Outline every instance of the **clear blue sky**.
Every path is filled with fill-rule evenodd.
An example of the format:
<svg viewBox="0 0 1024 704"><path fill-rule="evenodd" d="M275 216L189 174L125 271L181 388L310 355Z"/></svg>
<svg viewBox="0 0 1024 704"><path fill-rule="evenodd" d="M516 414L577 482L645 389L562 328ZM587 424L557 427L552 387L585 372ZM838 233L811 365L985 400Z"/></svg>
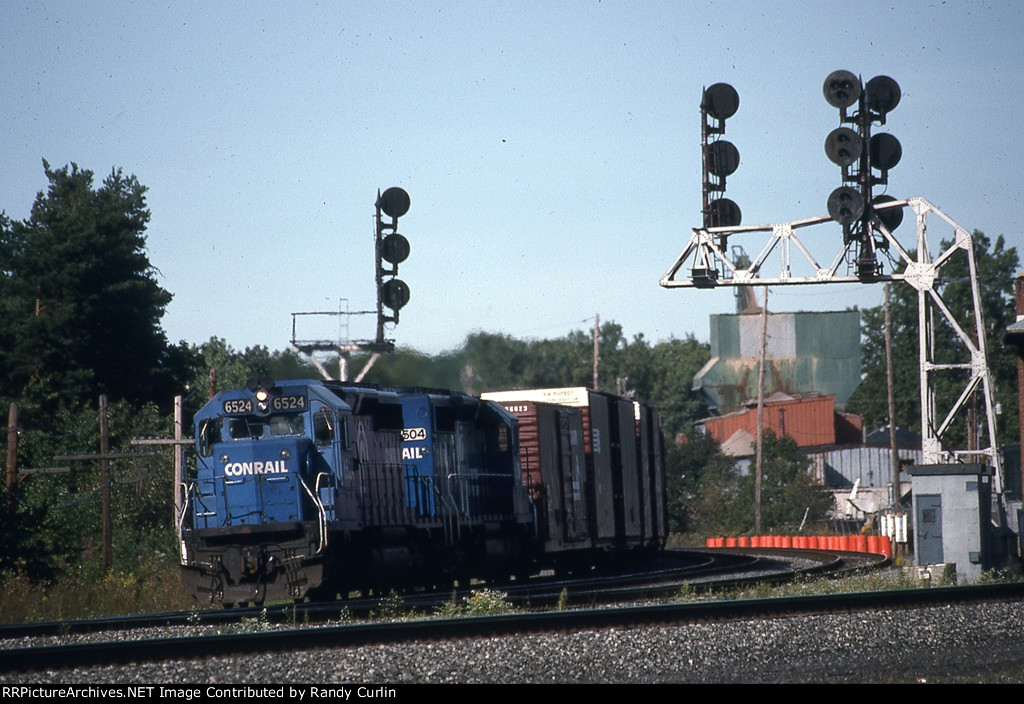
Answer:
<svg viewBox="0 0 1024 704"><path fill-rule="evenodd" d="M0 23L0 208L14 219L26 218L36 193L46 186L41 159L59 167L72 161L102 177L118 166L149 187L149 257L173 298L163 322L170 339L201 343L216 334L238 349L257 344L284 350L291 335L291 312L374 306L372 216L376 190L398 185L410 192L413 206L400 224L413 249L401 272L413 295L392 334L400 344L432 353L458 346L473 329L529 338L556 337L587 326L595 313L653 341L692 334L707 340L709 313L733 311L732 291L663 290L657 283L700 221L700 99L702 87L722 80L737 87L741 106L727 128L742 157L726 194L740 204L746 225L821 216L840 172L823 154L824 137L839 121L821 95L823 80L834 69L894 76L904 93L885 128L903 142L903 162L890 173L890 195L925 197L962 225L1022 248L1021 200L1024 2L914 2L591 1L557 2L35 2L9 0ZM774 288L769 306L775 310L819 310L880 303L878 287ZM336 336L335 322L300 330L300 337ZM347 331L353 337L372 337L372 321L356 318Z"/></svg>

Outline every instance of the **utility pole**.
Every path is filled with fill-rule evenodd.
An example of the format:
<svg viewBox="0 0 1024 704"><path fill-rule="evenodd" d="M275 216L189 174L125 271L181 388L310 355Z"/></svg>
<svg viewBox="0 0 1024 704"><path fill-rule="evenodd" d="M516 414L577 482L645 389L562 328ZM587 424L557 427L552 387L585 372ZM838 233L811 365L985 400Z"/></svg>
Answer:
<svg viewBox="0 0 1024 704"><path fill-rule="evenodd" d="M592 387L594 391L599 390L599 314L595 313L594 321L593 342L593 378Z"/></svg>
<svg viewBox="0 0 1024 704"><path fill-rule="evenodd" d="M102 534L104 569L109 571L112 565L112 532L109 460L108 397L103 394L99 396L100 430L100 459L102 490Z"/></svg>
<svg viewBox="0 0 1024 704"><path fill-rule="evenodd" d="M108 405L108 397L104 394L99 397L100 433L100 452L92 454L70 455L57 455L55 460L88 460L99 461L101 471L102 518L101 516L104 569L109 570L112 565L112 533L110 479L110 461L127 457L150 457L153 453L113 453L109 452ZM51 471L61 471L59 468Z"/></svg>
<svg viewBox="0 0 1024 704"><path fill-rule="evenodd" d="M763 302L761 311L758 388L757 415L755 475L755 533L760 534L762 523L762 475L764 408L764 385L766 354L766 343L768 287L763 288Z"/></svg>
<svg viewBox="0 0 1024 704"><path fill-rule="evenodd" d="M888 282L883 285L884 293L884 332L886 352L887 392L892 479L893 489L893 507L896 511L901 513L901 493L899 475L899 461L896 434L894 376L890 295L890 288Z"/></svg>
<svg viewBox="0 0 1024 704"><path fill-rule="evenodd" d="M6 505L9 516L14 508L14 494L16 485L17 445L18 406L12 402L9 407L8 432L6 472Z"/></svg>

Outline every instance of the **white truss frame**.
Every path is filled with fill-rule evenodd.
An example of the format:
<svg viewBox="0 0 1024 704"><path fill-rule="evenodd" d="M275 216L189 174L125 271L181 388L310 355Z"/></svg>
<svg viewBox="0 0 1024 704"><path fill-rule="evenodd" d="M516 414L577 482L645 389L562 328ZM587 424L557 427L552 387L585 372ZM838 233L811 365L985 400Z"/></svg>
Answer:
<svg viewBox="0 0 1024 704"><path fill-rule="evenodd" d="M924 198L916 197L874 206L879 212L894 208L909 208L916 218L916 257L911 255L874 214L871 227L887 242L893 268L905 262L904 272L872 276L869 282L904 281L918 292L921 416L923 462L929 464L984 460L995 469L995 491L1002 494L1003 468L996 437L994 388L987 362L987 352L972 235ZM659 282L664 288L709 288L719 286L768 286L867 282L850 271L856 263L857 240L845 244L833 231L828 234L828 240L838 240L840 247L828 266L821 266L797 235L802 229L832 221L828 215L779 224L728 228L695 228L687 245ZM973 330L979 331L976 342L953 315L937 291L940 269L961 249L967 255L973 304ZM964 411L969 400L979 391L984 401L988 445L971 451L950 449L943 445L942 438L958 414ZM940 312L960 340L969 359L953 364L936 362L934 331L934 311ZM935 387L936 373L956 369L967 371L969 378L956 402L944 417L938 418ZM757 233L770 233L769 238L747 267L740 269L724 252L730 240ZM933 260L926 240L929 215L934 215L952 227L955 234L952 245ZM772 254L777 254L780 266L776 275L765 275ZM688 262L690 267L684 272L697 278L677 278Z"/></svg>

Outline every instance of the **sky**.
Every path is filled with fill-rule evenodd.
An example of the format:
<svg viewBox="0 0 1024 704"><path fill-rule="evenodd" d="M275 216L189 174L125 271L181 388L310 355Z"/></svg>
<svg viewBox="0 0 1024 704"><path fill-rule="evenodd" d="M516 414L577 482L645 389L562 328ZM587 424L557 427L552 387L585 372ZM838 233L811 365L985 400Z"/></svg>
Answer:
<svg viewBox="0 0 1024 704"><path fill-rule="evenodd" d="M824 138L840 121L821 93L826 75L837 69L896 78L903 97L883 128L902 142L903 161L889 173L888 195L924 197L960 225L1024 250L1020 215L1022 143L1015 127L1024 106L1024 52L1020 45L1024 3L936 0L841 3L782 1L543 1L155 2L6 0L0 28L0 211L23 220L46 181L41 161L93 170L99 182L115 168L134 175L148 188L148 255L172 301L162 321L169 340L199 344L217 335L238 350L258 344L277 351L290 346L293 312L373 309L375 305L373 216L377 190L399 185L411 195L411 208L398 224L412 251L399 269L412 297L387 335L401 345L432 354L456 348L475 330L528 339L552 338L592 326L595 314L653 342L690 336L707 341L709 314L735 312L734 290L663 289L658 283L701 221L700 99L703 87L723 81L735 86L741 101L725 132L742 156L725 194L741 206L744 225L783 222L826 214L827 195L841 183L840 170L824 155ZM773 287L768 306L775 311L830 310L880 305L880 286ZM376 334L372 316L302 316L294 333L301 339L367 339ZM819 239L840 237L832 222ZM913 241L906 223L896 236ZM763 238L744 246L758 252Z"/></svg>

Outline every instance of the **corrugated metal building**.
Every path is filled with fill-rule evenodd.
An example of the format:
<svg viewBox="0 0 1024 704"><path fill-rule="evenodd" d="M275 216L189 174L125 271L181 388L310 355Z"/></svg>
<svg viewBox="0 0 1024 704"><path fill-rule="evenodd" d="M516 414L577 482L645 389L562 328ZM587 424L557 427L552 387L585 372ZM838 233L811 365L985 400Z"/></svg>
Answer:
<svg viewBox="0 0 1024 704"><path fill-rule="evenodd" d="M765 391L768 396L778 391L793 396L813 392L833 396L836 410L843 410L848 399L860 382L861 364L859 310L831 312L769 313L767 320ZM760 312L755 310L749 313L710 316L710 333L711 359L694 378L694 390L702 391L711 410L719 415L739 410L746 401L757 397L758 367L760 344Z"/></svg>
<svg viewBox="0 0 1024 704"><path fill-rule="evenodd" d="M887 488L892 481L891 449L887 446L857 445L856 446L821 448L803 453L812 461L812 471L817 482L825 486L838 489L852 489L859 479L858 486L862 488ZM911 449L901 448L896 451L902 466L922 463L922 453L920 449ZM910 479L901 470L901 483Z"/></svg>
<svg viewBox="0 0 1024 704"><path fill-rule="evenodd" d="M764 427L780 437L787 436L793 439L799 447L808 447L860 442L862 437L860 417L835 412L834 396L807 395L796 398L777 393L764 403ZM724 415L705 419L697 423L708 433L730 454L738 456L750 454L745 448L746 438L756 438L757 422L757 406Z"/></svg>

